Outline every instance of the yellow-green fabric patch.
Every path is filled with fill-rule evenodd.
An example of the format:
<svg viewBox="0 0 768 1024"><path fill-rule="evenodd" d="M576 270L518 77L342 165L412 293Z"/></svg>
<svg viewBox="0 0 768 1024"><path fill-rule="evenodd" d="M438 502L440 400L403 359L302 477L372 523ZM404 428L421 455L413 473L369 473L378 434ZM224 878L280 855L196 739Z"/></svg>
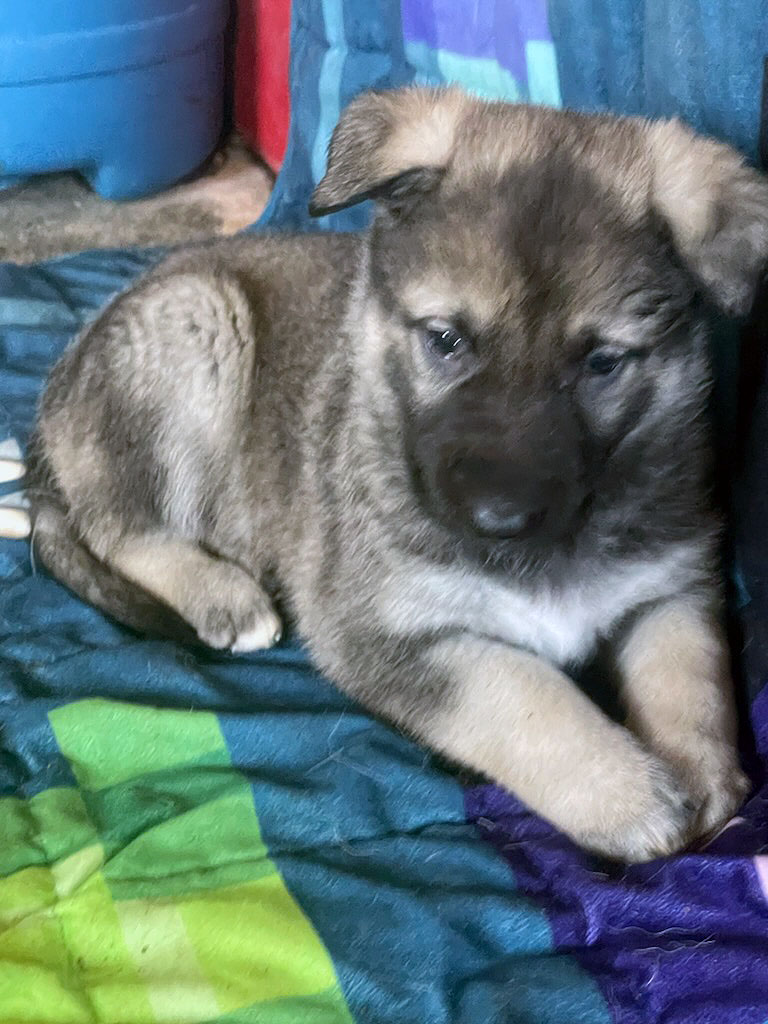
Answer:
<svg viewBox="0 0 768 1024"><path fill-rule="evenodd" d="M336 984L329 989L311 996L289 997L271 1002L259 1002L204 1023L206 1024L354 1024L354 1020L348 1008L340 987Z"/></svg>
<svg viewBox="0 0 768 1024"><path fill-rule="evenodd" d="M96 834L80 793L74 787L58 787L41 792L28 800L11 797L0 798L0 875L6 875L32 865L51 863L95 841Z"/></svg>
<svg viewBox="0 0 768 1024"><path fill-rule="evenodd" d="M165 820L140 833L112 856L104 872L114 897L122 899L146 899L173 898L188 893L209 890L274 873L275 867L261 838L249 785L231 771L225 778L220 772L212 779L206 802Z"/></svg>
<svg viewBox="0 0 768 1024"><path fill-rule="evenodd" d="M219 752L229 761L225 742L215 715L208 713L156 709L99 699L92 699L73 703L52 711L49 716L60 750L66 756L80 785L89 789L98 789L154 772L195 762L208 754Z"/></svg>
<svg viewBox="0 0 768 1024"><path fill-rule="evenodd" d="M279 874L271 874L256 881L225 889L181 903L179 907L188 934L205 974L215 986L223 1013L254 1002L315 993L329 988L335 981L333 966L310 923L286 889Z"/></svg>
<svg viewBox="0 0 768 1024"><path fill-rule="evenodd" d="M0 886L0 1021L4 1024L199 1024L222 1021L247 1024L351 1024L331 959L314 928L287 889L262 840L249 782L233 766L215 714L165 711L91 699L54 710L48 715L57 740L83 790L61 787L25 800L10 798L0 801L0 827L3 835Z"/></svg>

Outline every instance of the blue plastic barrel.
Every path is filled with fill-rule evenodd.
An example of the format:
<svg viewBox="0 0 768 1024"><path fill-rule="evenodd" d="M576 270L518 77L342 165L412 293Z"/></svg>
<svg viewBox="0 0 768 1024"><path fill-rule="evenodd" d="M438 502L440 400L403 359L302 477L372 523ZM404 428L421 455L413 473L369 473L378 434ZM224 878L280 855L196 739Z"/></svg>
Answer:
<svg viewBox="0 0 768 1024"><path fill-rule="evenodd" d="M134 198L168 187L200 166L215 148L221 132L224 84L224 34L229 8L228 0L0 0L0 189L36 173L79 170L101 196L117 199Z"/></svg>

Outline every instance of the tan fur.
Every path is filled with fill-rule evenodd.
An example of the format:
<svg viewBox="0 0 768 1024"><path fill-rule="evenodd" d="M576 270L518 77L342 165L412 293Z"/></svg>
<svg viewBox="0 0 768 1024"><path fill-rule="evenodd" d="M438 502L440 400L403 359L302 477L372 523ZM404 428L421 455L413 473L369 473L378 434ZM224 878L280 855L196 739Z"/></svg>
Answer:
<svg viewBox="0 0 768 1024"><path fill-rule="evenodd" d="M211 647L244 651L268 648L279 639L282 627L268 597L255 580L238 567L225 561L211 557L194 544L167 536L144 536L126 537L108 556L108 563L128 579L135 582L168 605L195 628L200 638Z"/></svg>
<svg viewBox="0 0 768 1024"><path fill-rule="evenodd" d="M722 265L732 258L732 231L738 231L756 265L768 242L768 227L763 216L768 187L731 147L698 136L678 121L648 121L638 118L617 119L471 99L457 89L427 90L411 89L364 95L353 102L333 137L327 174L314 191L313 201L318 208L339 206L390 179L418 168L443 169L445 189L465 187L479 177L499 180L510 167L524 168L545 157L553 144L568 151L604 183L631 222L641 220L653 204L670 225L683 256L725 307L744 314L754 292L755 267L746 281L743 262L735 275ZM725 225L722 217L739 202L745 207L741 224Z"/></svg>
<svg viewBox="0 0 768 1024"><path fill-rule="evenodd" d="M456 88L437 93L416 89L404 91L401 98L395 99L396 93L382 93L384 101L390 108L393 127L390 139L381 154L381 165L382 177L392 177L414 166L426 166L441 167L448 163L454 148L458 126L469 101L465 93Z"/></svg>
<svg viewBox="0 0 768 1024"><path fill-rule="evenodd" d="M317 208L342 206L354 195L363 193L413 168L442 168L451 160L458 129L464 110L472 101L459 89L432 89L407 88L393 92L365 93L350 104L331 141L329 166L335 170L324 177L313 193L313 202Z"/></svg>
<svg viewBox="0 0 768 1024"><path fill-rule="evenodd" d="M698 831L705 833L722 822L723 814L744 795L746 784L735 753L736 726L727 648L718 620L693 598L667 602L642 615L629 634L619 654L629 725L658 755L677 768L701 810Z"/></svg>
<svg viewBox="0 0 768 1024"><path fill-rule="evenodd" d="M716 226L717 206L725 189L734 178L742 173L742 161L734 151L713 141L697 136L679 121L659 121L646 124L646 136L650 150L653 179L652 186L653 194L663 214L668 217L674 228L678 241L686 252L691 252Z"/></svg>
<svg viewBox="0 0 768 1024"><path fill-rule="evenodd" d="M609 721L561 671L533 655L498 642L464 638L447 640L435 647L431 659L442 671L450 673L458 685L455 701L431 722L424 739L441 750L509 785L528 805L546 809L546 817L585 846L613 855L625 855L628 848L641 858L644 851L671 852L679 841L674 812L681 799L672 776L664 763L646 752L629 732ZM569 787L565 790L556 780L568 776Z"/></svg>
<svg viewBox="0 0 768 1024"><path fill-rule="evenodd" d="M495 274L493 267L488 267L486 286L478 288L476 279L466 281L463 288L460 281L457 289L455 280L432 273L427 269L423 275L406 285L402 298L403 304L414 320L450 317L465 310L471 310L474 319L479 327L491 323L502 311L502 301L503 289L500 269Z"/></svg>

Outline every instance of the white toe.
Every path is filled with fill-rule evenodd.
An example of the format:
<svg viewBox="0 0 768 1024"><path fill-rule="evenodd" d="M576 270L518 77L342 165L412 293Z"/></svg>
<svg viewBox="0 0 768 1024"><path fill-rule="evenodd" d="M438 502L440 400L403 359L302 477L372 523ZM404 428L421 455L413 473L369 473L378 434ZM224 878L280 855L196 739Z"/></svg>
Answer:
<svg viewBox="0 0 768 1024"><path fill-rule="evenodd" d="M29 513L24 508L8 507L0 507L0 537L12 539L20 539L29 536L31 532L31 525Z"/></svg>
<svg viewBox="0 0 768 1024"><path fill-rule="evenodd" d="M26 469L24 463L20 460L10 458L0 457L0 483L9 482L19 479L25 475Z"/></svg>
<svg viewBox="0 0 768 1024"><path fill-rule="evenodd" d="M258 619L250 629L240 632L230 649L234 653L245 653L268 649L275 645L280 640L282 633L282 625L277 615L269 614Z"/></svg>

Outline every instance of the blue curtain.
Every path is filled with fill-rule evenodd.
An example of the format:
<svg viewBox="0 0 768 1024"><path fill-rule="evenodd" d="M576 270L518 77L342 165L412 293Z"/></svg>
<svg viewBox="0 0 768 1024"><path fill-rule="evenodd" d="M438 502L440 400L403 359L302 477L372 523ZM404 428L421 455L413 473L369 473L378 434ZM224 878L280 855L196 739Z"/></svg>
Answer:
<svg viewBox="0 0 768 1024"><path fill-rule="evenodd" d="M763 62L768 50L768 2L764 0L549 0L550 28L556 47L561 94L565 107L655 116L678 116L699 130L733 144L753 160L757 159Z"/></svg>

